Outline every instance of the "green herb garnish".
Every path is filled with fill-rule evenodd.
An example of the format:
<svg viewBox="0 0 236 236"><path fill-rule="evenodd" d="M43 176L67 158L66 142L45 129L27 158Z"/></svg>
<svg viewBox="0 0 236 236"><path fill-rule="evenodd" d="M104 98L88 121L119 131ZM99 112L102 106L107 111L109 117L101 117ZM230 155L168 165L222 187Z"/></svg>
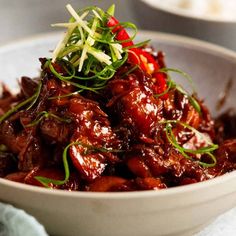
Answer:
<svg viewBox="0 0 236 236"><path fill-rule="evenodd" d="M197 100L195 99L194 94L196 94L196 90L192 79L190 75L183 71L175 68L163 68L158 71L159 72L164 73L166 74L168 78L167 83L168 81L168 88L161 94L156 94L155 97L159 97L165 94L172 88L176 88L182 94L187 96L189 101L196 111L200 114L201 114L201 107ZM191 95L184 89L179 85L177 84L172 80L171 79L169 72L172 72L177 73L181 75L188 80L189 83L191 87L193 95Z"/></svg>
<svg viewBox="0 0 236 236"><path fill-rule="evenodd" d="M53 53L52 60L49 60L48 64L49 68L54 75L61 80L83 90L89 90L97 93L99 90L104 88L108 80L112 78L119 67L123 65L129 56L126 49L122 48L122 43L133 40L136 35L137 29L135 25L129 22L120 23L113 27L108 27L107 23L109 19L114 13L115 8L113 4L106 13L101 9L97 7L89 7L77 12L68 4L66 7L72 17L68 23L61 23L52 25L54 26L68 28L62 40L58 44ZM115 35L112 31L117 27L126 28L131 28L134 33L128 40L116 40ZM61 73L56 70L53 63L58 63L64 69L65 73Z"/></svg>
<svg viewBox="0 0 236 236"><path fill-rule="evenodd" d="M29 109L35 104L39 96L39 94L41 90L42 82L40 81L35 93L35 94L22 102L13 107L1 116L0 117L0 124L6 119L10 116L16 112L20 109L28 104L30 104L28 108Z"/></svg>
<svg viewBox="0 0 236 236"><path fill-rule="evenodd" d="M70 176L70 172L68 163L67 156L68 149L72 146L78 145L87 148L87 149L83 154L83 155L87 155L93 153L104 152L102 153L113 152L117 153L119 152L123 152L123 150L111 149L110 148L98 147L80 142L73 142L68 145L65 148L63 152L63 164L65 173L65 177L64 180L56 180L40 176L36 176L35 179L41 183L44 186L48 188L50 188L49 184L59 185L63 185L64 184L68 181Z"/></svg>
<svg viewBox="0 0 236 236"><path fill-rule="evenodd" d="M39 82L38 86L34 95L33 94L34 97L31 103L27 108L27 110L28 110L33 107L33 106L37 101L39 97L41 91L42 85L42 81L39 81Z"/></svg>
<svg viewBox="0 0 236 236"><path fill-rule="evenodd" d="M44 118L48 118L51 117L61 122L68 123L72 122L71 121L71 119L67 118L62 118L50 112L45 111L41 111L43 112L40 112L37 116L35 120L30 123L24 126L26 127L29 128L27 127L32 127L40 123Z"/></svg>
<svg viewBox="0 0 236 236"><path fill-rule="evenodd" d="M64 180L56 180L40 176L33 177L38 181L44 186L47 188L50 188L49 184L59 185L63 185L64 184L69 180L70 174L69 166L67 158L67 154L69 147L70 147L75 144L73 143L72 143L67 146L66 147L63 152L63 164L65 173L65 177Z"/></svg>
<svg viewBox="0 0 236 236"><path fill-rule="evenodd" d="M190 75L183 71L179 69L173 68L169 68L163 67L165 68L161 68L158 72L163 72L161 73L169 74L169 72L173 72L179 74L185 78L186 78L190 85L194 94L196 91L193 81Z"/></svg>
<svg viewBox="0 0 236 236"><path fill-rule="evenodd" d="M170 91L170 89L175 87L176 85L174 81L172 81L169 77L167 80L167 89L161 93L157 94L154 94L154 97L157 98L158 98L166 94Z"/></svg>
<svg viewBox="0 0 236 236"><path fill-rule="evenodd" d="M196 161L196 162L204 167L213 167L216 165L217 161L215 157L212 153L213 152L217 149L218 149L218 145L217 144L213 144L206 136L194 128L187 124L176 120L165 120L167 121L162 121L159 123L166 124L166 136L169 142L182 154L185 158L193 160L192 156L188 155L191 154L196 155L198 154L203 155L203 154L207 155L211 158L212 162L213 163L207 163L200 161ZM197 149L198 150L187 149L181 146L180 146L173 133L172 128L172 124L178 124L190 130L197 136L204 140L205 142L208 146Z"/></svg>
<svg viewBox="0 0 236 236"><path fill-rule="evenodd" d="M48 100L61 99L72 96L77 95L85 90L82 89L71 93L70 93L58 96L53 96L48 98Z"/></svg>

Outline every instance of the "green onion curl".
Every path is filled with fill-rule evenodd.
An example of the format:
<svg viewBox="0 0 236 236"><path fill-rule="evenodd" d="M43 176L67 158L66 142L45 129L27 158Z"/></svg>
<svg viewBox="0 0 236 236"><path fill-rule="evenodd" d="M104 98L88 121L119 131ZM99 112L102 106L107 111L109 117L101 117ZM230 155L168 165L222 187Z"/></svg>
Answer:
<svg viewBox="0 0 236 236"><path fill-rule="evenodd" d="M208 155L211 159L214 162L210 163L206 163L201 161L197 161L197 163L204 167L213 167L215 166L217 162L215 156L211 153L213 152L220 147L216 144L214 144L205 138L204 138L203 134L194 128L187 124L179 121L177 120L165 120L167 121L162 121L159 123L166 124L166 136L168 140L185 158L193 160L191 159L193 158L186 153L188 153L196 155L198 154L203 155ZM187 149L179 145L173 133L171 124L178 124L190 130L196 134L204 139L205 139L206 143L209 146L196 149L198 150Z"/></svg>
<svg viewBox="0 0 236 236"><path fill-rule="evenodd" d="M13 114L28 104L30 104L28 108L26 109L30 109L36 102L39 96L41 90L42 82L40 81L37 89L34 95L25 100L13 107L1 116L0 117L0 124L6 119Z"/></svg>

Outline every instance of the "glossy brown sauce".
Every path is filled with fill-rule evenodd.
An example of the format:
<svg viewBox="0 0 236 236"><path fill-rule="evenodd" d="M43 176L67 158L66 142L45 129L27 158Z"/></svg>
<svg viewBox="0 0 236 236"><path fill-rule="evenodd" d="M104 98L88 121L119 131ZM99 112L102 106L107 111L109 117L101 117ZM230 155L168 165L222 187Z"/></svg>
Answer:
<svg viewBox="0 0 236 236"><path fill-rule="evenodd" d="M131 65L126 63L107 84L106 88L98 94L87 92L62 98L51 99L51 97L60 96L76 91L73 87L59 80L46 68L41 79L42 87L40 95L36 103L29 109L21 109L10 116L0 124L0 176L7 179L32 185L43 186L34 176L41 176L61 181L64 177L64 172L62 155L64 148L70 143L77 142L81 145L72 145L68 150L68 159L71 174L69 180L63 185L50 184L50 187L68 190L81 191L118 191L155 190L204 181L226 173L236 169L236 114L232 109L215 120L211 118L208 110L198 98L202 113L197 112L187 97L174 88L170 89L165 99L154 97L158 86L155 80L138 68L128 75L123 76L126 71L130 70ZM219 144L219 148L214 152L218 163L213 167L202 167L197 161L209 161L207 155L191 155L192 159L186 158L170 143L166 135L166 127L165 120L177 120L187 124L202 133L210 140ZM12 95L5 86L0 101L0 115L5 113L14 105L32 96L38 85L40 79L32 79L23 76L20 83L21 89L20 94ZM188 149L194 150L206 146L205 141L200 138L192 131L177 124L172 126L172 130L179 144ZM56 119L52 116L44 117L35 125L30 126L44 110L63 119ZM163 53L156 54L156 59L161 67L165 66ZM42 66L46 60L41 59Z"/></svg>

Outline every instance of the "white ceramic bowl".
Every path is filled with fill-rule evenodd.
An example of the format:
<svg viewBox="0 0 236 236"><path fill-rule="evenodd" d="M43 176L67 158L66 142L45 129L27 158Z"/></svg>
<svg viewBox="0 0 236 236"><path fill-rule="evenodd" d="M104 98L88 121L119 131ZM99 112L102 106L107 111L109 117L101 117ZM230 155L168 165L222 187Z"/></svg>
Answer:
<svg viewBox="0 0 236 236"><path fill-rule="evenodd" d="M152 30L183 35L192 37L215 43L229 48L235 50L236 50L236 20L226 20L218 18L203 16L199 16L190 12L182 10L174 6L166 6L163 0L140 0L131 2L134 6L134 13L136 17L136 20L141 28L148 30Z"/></svg>
<svg viewBox="0 0 236 236"><path fill-rule="evenodd" d="M221 214L236 205L236 171L221 177L201 183L158 191L152 191L116 193L69 192L57 190L50 190L26 185L0 179L0 201L7 202L25 210L37 218L46 228L50 234L60 236L72 236L76 235L91 236L144 236L191 235L201 229ZM216 98L224 86L228 78L236 74L236 53L227 50L213 45L190 39L151 32L140 32L140 40L151 38L153 46L158 50L164 50L167 55L167 64L171 67L176 67L185 71L192 75L201 97L205 98L213 113L216 114L215 105ZM0 48L0 63L1 67L0 80L5 82L14 87L16 83L15 79L23 75L33 76L38 74L39 63L37 57L48 56L48 51L53 48L59 37L58 35L44 35L39 37ZM232 92L225 107L236 106L234 102L236 94ZM234 82L233 92L236 89Z"/></svg>

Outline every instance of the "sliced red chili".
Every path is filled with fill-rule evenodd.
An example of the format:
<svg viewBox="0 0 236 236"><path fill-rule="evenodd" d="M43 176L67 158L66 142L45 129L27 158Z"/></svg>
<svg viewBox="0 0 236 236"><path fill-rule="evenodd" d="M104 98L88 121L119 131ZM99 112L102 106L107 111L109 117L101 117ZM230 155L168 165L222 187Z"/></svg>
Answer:
<svg viewBox="0 0 236 236"><path fill-rule="evenodd" d="M116 33L116 37L115 38L120 41L126 41L128 42L121 42L121 44L124 48L125 47L133 46L134 44L130 38L130 37L126 30L122 27L117 19L112 16L111 15L107 23L107 25L108 27L113 28L112 31L114 33ZM129 39L131 41L128 41Z"/></svg>
<svg viewBox="0 0 236 236"><path fill-rule="evenodd" d="M133 52L134 53L130 53L129 56L129 62L133 64L139 64L142 69L147 72L149 72L148 65L148 64L152 64L153 68L153 72L155 72L159 70L159 66L153 56L149 53L145 51L144 51L140 48L133 48L129 50ZM146 62L142 59L142 55L145 59L146 57Z"/></svg>
<svg viewBox="0 0 236 236"><path fill-rule="evenodd" d="M142 70L151 75L155 78L157 79L154 93L155 92L156 94L160 94L166 91L167 87L166 78L165 74L157 72L160 68L157 62L153 56L149 53L145 51L140 48L131 48L130 51L128 61L132 64L138 64ZM107 23L107 27L113 28L111 32L116 33L116 34L115 38L120 41L122 46L125 47L133 46L134 44L130 38L130 37L126 30L121 26L119 22L115 17L111 16L110 17ZM166 99L168 98L168 94L164 94L166 95L161 96L161 99ZM121 42L126 40L131 40L127 42ZM151 65L154 68L150 68Z"/></svg>
<svg viewBox="0 0 236 236"><path fill-rule="evenodd" d="M155 92L157 94L161 94L165 92L168 88L166 81L166 76L165 74L160 72L157 72L153 74L153 77L157 79L156 81L156 85L154 93ZM165 94L159 97L162 99L165 100L168 98L168 93Z"/></svg>

